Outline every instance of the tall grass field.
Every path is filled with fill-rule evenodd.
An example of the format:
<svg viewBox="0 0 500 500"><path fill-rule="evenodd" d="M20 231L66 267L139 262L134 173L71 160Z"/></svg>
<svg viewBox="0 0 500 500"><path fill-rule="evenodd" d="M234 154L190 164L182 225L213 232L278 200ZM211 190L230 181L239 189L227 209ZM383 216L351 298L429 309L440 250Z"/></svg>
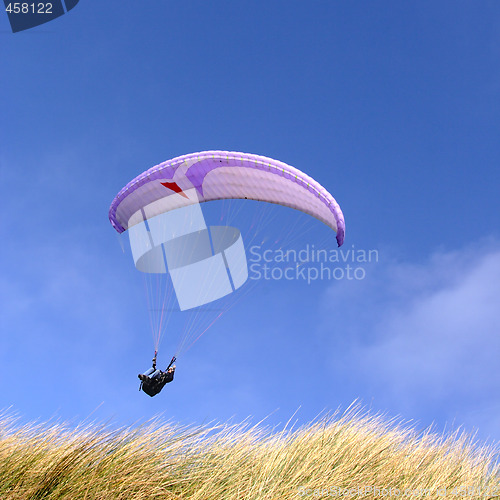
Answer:
<svg viewBox="0 0 500 500"><path fill-rule="evenodd" d="M364 499L381 498L500 499L500 473L497 447L477 444L470 436L460 432L445 436L435 434L430 431L421 433L402 424L355 410L321 418L300 428L286 427L281 432L257 424L190 426L186 427L155 421L139 426L118 429L93 423L74 427L62 424L19 424L9 413L2 415L0 425L0 500L49 499L144 499L200 499L228 500L345 498Z"/></svg>

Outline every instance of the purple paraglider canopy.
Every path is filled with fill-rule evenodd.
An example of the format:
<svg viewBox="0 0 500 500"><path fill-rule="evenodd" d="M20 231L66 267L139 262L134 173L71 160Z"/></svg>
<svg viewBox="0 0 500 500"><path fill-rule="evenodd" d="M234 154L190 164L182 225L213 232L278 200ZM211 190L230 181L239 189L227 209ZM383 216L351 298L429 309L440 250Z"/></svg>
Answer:
<svg viewBox="0 0 500 500"><path fill-rule="evenodd" d="M224 151L207 151L182 156L169 160L151 168L138 176L123 188L113 201L109 213L109 218L114 228L120 233L147 218L194 203L224 199L250 199L283 205L307 213L321 221L336 231L338 246L343 244L345 232L345 224L342 212L338 204L331 194L315 180L299 170L282 162L258 155ZM193 191L197 199L193 202Z"/></svg>

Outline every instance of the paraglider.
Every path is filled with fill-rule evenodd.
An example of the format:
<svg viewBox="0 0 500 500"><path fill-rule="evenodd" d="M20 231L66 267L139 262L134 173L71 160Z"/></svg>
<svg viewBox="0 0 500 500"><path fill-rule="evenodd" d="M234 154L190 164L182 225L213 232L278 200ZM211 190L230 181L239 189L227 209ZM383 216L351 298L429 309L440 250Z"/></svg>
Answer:
<svg viewBox="0 0 500 500"><path fill-rule="evenodd" d="M123 188L113 201L109 211L109 219L116 231L121 233L143 220L144 215L148 218L194 203L189 198L187 191L194 189L197 196L197 203L221 199L248 199L278 204L302 211L320 220L336 231L338 247L343 244L345 232L345 223L341 209L331 194L315 180L299 170L282 162L258 155L223 151L207 151L178 157L151 168L138 176Z"/></svg>
<svg viewBox="0 0 500 500"><path fill-rule="evenodd" d="M141 381L139 389L152 397L158 394L166 384L173 381L176 367L173 363L176 361L175 355L172 359L165 371L156 368L156 358L157 354L155 351L155 355L152 361L152 366L148 371L143 374L139 374L138 377Z"/></svg>
<svg viewBox="0 0 500 500"><path fill-rule="evenodd" d="M258 155L224 151L207 151L177 157L153 167L139 175L122 189L112 202L109 212L110 222L118 233L128 233L135 267L146 276L168 275L170 287L174 292L179 311L189 311L227 296L243 286L249 276L242 237L238 228L222 226L207 226L200 207L202 202L230 199L253 200L277 204L299 210L321 221L335 231L338 247L343 244L345 233L344 217L338 204L331 194L315 180L299 170L282 162ZM153 369L139 376L144 392L153 384L158 388L158 382L164 383L159 390L173 379L173 372L157 370L154 362ZM155 351L157 351L165 319L165 307L156 307L159 311L155 327Z"/></svg>

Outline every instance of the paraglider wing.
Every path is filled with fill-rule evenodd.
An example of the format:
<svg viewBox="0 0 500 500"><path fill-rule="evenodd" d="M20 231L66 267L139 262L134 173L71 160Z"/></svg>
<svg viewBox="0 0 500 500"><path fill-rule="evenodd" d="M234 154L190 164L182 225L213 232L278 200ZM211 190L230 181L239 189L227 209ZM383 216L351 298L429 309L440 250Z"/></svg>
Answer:
<svg viewBox="0 0 500 500"><path fill-rule="evenodd" d="M137 177L121 190L110 207L109 216L111 223L116 230L121 233L144 220L169 211L195 203L223 199L249 199L273 203L296 209L311 215L335 230L338 246L344 242L345 224L341 209L331 194L315 180L299 170L282 162L265 157L251 154L222 151L208 151L178 157L151 168Z"/></svg>

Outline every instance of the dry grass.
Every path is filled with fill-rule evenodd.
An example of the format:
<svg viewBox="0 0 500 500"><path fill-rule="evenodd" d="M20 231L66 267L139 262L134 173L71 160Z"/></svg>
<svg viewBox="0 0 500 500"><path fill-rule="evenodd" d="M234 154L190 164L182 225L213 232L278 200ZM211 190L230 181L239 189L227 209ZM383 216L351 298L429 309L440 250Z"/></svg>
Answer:
<svg viewBox="0 0 500 500"><path fill-rule="evenodd" d="M352 409L349 413L323 418L299 429L274 432L258 427L223 425L199 428L153 423L136 428L112 429L106 426L90 425L73 429L63 425L34 424L18 427L12 418L4 415L0 421L0 500L35 499L213 499L217 500L319 498L500 498L500 468L496 461L497 449L476 445L468 435L458 433L445 437L428 432L418 435L414 430Z"/></svg>

